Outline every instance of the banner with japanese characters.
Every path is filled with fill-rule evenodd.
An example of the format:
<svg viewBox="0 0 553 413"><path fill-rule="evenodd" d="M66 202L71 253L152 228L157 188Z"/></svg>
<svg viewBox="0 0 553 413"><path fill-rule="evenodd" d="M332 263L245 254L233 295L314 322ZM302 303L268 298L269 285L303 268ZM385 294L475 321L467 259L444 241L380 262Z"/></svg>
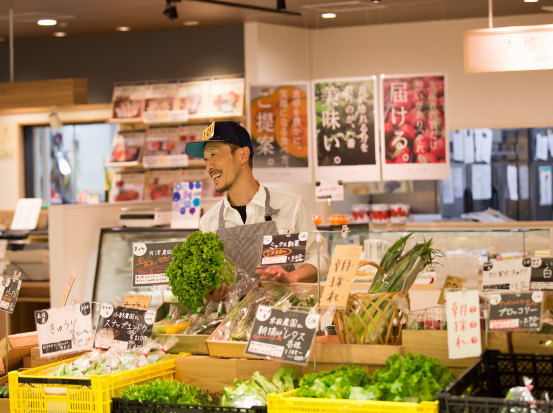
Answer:
<svg viewBox="0 0 553 413"><path fill-rule="evenodd" d="M308 83L304 82L282 85L251 85L249 89L249 129L251 133L255 155L253 159L256 179L267 182L312 182L312 176L310 162L308 108Z"/></svg>
<svg viewBox="0 0 553 413"><path fill-rule="evenodd" d="M376 78L374 77L359 78L315 80L313 83L316 139L316 158L315 177L316 181L331 181L358 182L381 181L379 153L379 142L376 138L375 101Z"/></svg>
<svg viewBox="0 0 553 413"><path fill-rule="evenodd" d="M444 74L425 74L421 75L382 75L380 82L380 118L382 170L382 180L407 180L449 179L449 148L446 124L445 102L446 94L446 80Z"/></svg>

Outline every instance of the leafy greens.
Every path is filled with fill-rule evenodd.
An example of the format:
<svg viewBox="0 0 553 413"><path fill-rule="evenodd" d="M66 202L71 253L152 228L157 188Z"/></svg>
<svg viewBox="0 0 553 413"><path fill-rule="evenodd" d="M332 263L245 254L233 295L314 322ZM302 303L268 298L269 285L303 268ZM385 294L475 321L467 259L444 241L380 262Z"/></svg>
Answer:
<svg viewBox="0 0 553 413"><path fill-rule="evenodd" d="M196 404L211 405L219 403L219 397L194 385L183 383L176 381L164 381L157 379L154 381L139 385L131 385L123 390L121 397L127 401L152 402L186 404Z"/></svg>

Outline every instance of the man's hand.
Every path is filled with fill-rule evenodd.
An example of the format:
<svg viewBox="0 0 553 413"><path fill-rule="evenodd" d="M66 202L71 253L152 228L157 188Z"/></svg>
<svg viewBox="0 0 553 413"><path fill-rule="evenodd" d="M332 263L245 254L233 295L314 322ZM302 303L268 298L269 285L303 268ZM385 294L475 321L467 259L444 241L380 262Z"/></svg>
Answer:
<svg viewBox="0 0 553 413"><path fill-rule="evenodd" d="M262 281L276 281L288 284L291 283L297 282L296 275L295 277L294 272L288 272L284 270L281 266L264 266L258 265L257 267L256 274L259 275Z"/></svg>
<svg viewBox="0 0 553 413"><path fill-rule="evenodd" d="M211 301L219 302L227 298L228 297L228 293L230 288L225 285L227 284L223 282L219 287L215 289L210 291L206 296L206 300Z"/></svg>

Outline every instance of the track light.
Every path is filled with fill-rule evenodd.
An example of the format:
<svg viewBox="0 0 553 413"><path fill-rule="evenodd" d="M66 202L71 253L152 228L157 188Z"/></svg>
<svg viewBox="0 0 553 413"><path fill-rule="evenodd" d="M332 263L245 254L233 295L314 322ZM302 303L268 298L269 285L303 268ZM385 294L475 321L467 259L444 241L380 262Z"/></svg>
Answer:
<svg viewBox="0 0 553 413"><path fill-rule="evenodd" d="M279 10L285 10L286 8L285 0L277 0L277 4L276 9Z"/></svg>
<svg viewBox="0 0 553 413"><path fill-rule="evenodd" d="M164 11L163 12L164 15L171 20L178 18L178 16L177 9L175 4L176 2L180 2L180 0L166 0L166 7Z"/></svg>

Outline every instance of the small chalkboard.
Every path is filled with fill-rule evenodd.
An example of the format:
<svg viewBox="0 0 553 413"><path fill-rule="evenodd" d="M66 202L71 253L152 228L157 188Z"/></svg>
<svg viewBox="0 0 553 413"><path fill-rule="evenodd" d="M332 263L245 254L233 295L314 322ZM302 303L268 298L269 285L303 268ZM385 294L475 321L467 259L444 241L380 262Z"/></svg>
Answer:
<svg viewBox="0 0 553 413"><path fill-rule="evenodd" d="M292 311L286 311L260 305L258 309L247 346L246 354L266 357L271 359L300 364L307 365L313 340L319 324L320 314Z"/></svg>
<svg viewBox="0 0 553 413"><path fill-rule="evenodd" d="M524 293L495 293L489 295L490 305L490 309L489 330L534 329L539 329L541 322L541 315L543 299L543 292L526 292Z"/></svg>
<svg viewBox="0 0 553 413"><path fill-rule="evenodd" d="M543 258L535 257L531 259L532 271L531 269L530 287L529 289L533 291L540 290L553 290L553 258Z"/></svg>
<svg viewBox="0 0 553 413"><path fill-rule="evenodd" d="M2 291L0 297L1 297L0 304L0 310L3 310L11 314L14 312L19 293L21 286L21 280L14 278L2 276L0 280Z"/></svg>
<svg viewBox="0 0 553 413"><path fill-rule="evenodd" d="M263 241L263 248L261 265L276 265L295 264L304 262L305 258L306 245L308 234L307 232L301 232L301 233L278 235L265 235Z"/></svg>
<svg viewBox="0 0 553 413"><path fill-rule="evenodd" d="M168 285L168 278L164 275L171 261L173 248L180 242L153 242L151 243L133 243L133 260L132 264L133 282L133 287L151 286L158 285Z"/></svg>
<svg viewBox="0 0 553 413"><path fill-rule="evenodd" d="M100 310L100 316L98 322L95 342L95 346L104 349L115 346L130 349L142 345L145 338L151 338L153 325L155 318L155 312L150 310L149 311L112 305L107 303L102 303Z"/></svg>

